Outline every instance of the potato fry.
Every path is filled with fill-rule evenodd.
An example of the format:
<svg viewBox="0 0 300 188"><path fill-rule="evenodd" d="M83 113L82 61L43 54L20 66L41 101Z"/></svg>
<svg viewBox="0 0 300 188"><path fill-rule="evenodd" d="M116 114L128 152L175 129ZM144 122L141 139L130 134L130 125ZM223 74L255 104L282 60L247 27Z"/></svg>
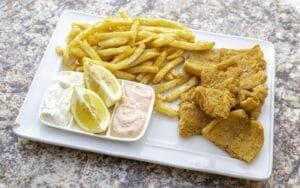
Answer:
<svg viewBox="0 0 300 188"><path fill-rule="evenodd" d="M174 78L175 80L175 76L173 76L171 72L169 72L164 76L164 80L169 81L173 80Z"/></svg>
<svg viewBox="0 0 300 188"><path fill-rule="evenodd" d="M126 80L130 80L132 81L136 79L136 76L133 74L123 71L113 71L112 73L118 78Z"/></svg>
<svg viewBox="0 0 300 188"><path fill-rule="evenodd" d="M145 31L157 33L169 33L174 34L176 35L178 39L184 39L188 41L194 41L195 36L194 35L192 32L190 32L183 30L170 28L164 27L147 26L140 26L139 29L141 31Z"/></svg>
<svg viewBox="0 0 300 188"><path fill-rule="evenodd" d="M141 81L147 74L148 73L141 73L137 75L136 78L137 81Z"/></svg>
<svg viewBox="0 0 300 188"><path fill-rule="evenodd" d="M183 76L183 74L176 69L172 69L171 72L172 75L176 78Z"/></svg>
<svg viewBox="0 0 300 188"><path fill-rule="evenodd" d="M149 60L153 58L158 56L159 54L160 53L155 51L157 50L152 49L154 50L150 49L152 50L148 49L150 50L145 50L142 55L131 64L130 63L130 67L135 66L141 63Z"/></svg>
<svg viewBox="0 0 300 188"><path fill-rule="evenodd" d="M91 58L95 60L101 61L101 59L94 49L90 46L86 40L82 41L79 41L79 44L82 50Z"/></svg>
<svg viewBox="0 0 300 188"><path fill-rule="evenodd" d="M155 93L158 94L169 90L177 86L186 82L191 77L187 75L188 76L184 76L180 78L177 78L173 80L159 84L154 86Z"/></svg>
<svg viewBox="0 0 300 188"><path fill-rule="evenodd" d="M90 45L98 45L99 40L97 38L95 35L90 35L86 37L86 39Z"/></svg>
<svg viewBox="0 0 300 188"><path fill-rule="evenodd" d="M88 61L92 63L100 65L110 70L111 71L115 71L116 69L116 64L112 64L107 62L96 60L94 60L90 58L84 57L82 60L83 64L84 63L87 61Z"/></svg>
<svg viewBox="0 0 300 188"><path fill-rule="evenodd" d="M134 19L139 21L141 25L150 26L154 26L167 27L181 29L185 30L190 31L189 29L182 24L174 21L160 18L147 18L139 17L135 17Z"/></svg>
<svg viewBox="0 0 300 188"><path fill-rule="evenodd" d="M161 53L160 54L157 58L154 64L154 66L159 67L157 68L161 68L161 67L163 64L166 58L166 51L164 51Z"/></svg>
<svg viewBox="0 0 300 188"><path fill-rule="evenodd" d="M81 59L82 58L87 54L80 48L74 47L75 48L70 48L70 52L69 53L74 56L76 56L76 57Z"/></svg>
<svg viewBox="0 0 300 188"><path fill-rule="evenodd" d="M136 41L136 45L138 45L142 43L147 43L153 40L155 38L151 36L149 36L149 37L144 39L137 42Z"/></svg>
<svg viewBox="0 0 300 188"><path fill-rule="evenodd" d="M79 72L83 72L83 66L79 66L75 68L75 71Z"/></svg>
<svg viewBox="0 0 300 188"><path fill-rule="evenodd" d="M135 73L156 73L158 72L158 68L153 66L141 65L139 66L137 66L129 68L124 70L126 72L134 74Z"/></svg>
<svg viewBox="0 0 300 188"><path fill-rule="evenodd" d="M186 50L193 51L207 50L212 49L215 43L213 42L199 42L195 43L180 41L174 40L176 41L174 41L168 45L170 45L170 46Z"/></svg>
<svg viewBox="0 0 300 188"><path fill-rule="evenodd" d="M61 56L63 56L64 52L64 49L62 47L58 46L55 48L56 53Z"/></svg>
<svg viewBox="0 0 300 188"><path fill-rule="evenodd" d="M183 55L184 51L185 50L179 49L177 50L171 54L167 56L167 60L171 60Z"/></svg>
<svg viewBox="0 0 300 188"><path fill-rule="evenodd" d="M73 24L72 22L72 27L75 26L81 29L82 30L84 30L91 26L92 25L85 22L74 22Z"/></svg>
<svg viewBox="0 0 300 188"><path fill-rule="evenodd" d="M179 49L173 47L167 46L165 46L164 49L166 51L167 55L168 56L172 54Z"/></svg>
<svg viewBox="0 0 300 188"><path fill-rule="evenodd" d="M136 48L128 48L130 49L125 49L124 52L114 57L112 61L110 62L114 64L120 62L126 58L132 55L134 52Z"/></svg>
<svg viewBox="0 0 300 188"><path fill-rule="evenodd" d="M67 41L68 43L73 39L82 31L79 27L75 26L72 26L72 28L67 38Z"/></svg>
<svg viewBox="0 0 300 188"><path fill-rule="evenodd" d="M155 38L159 35L157 33L146 31L140 31L138 30L137 36L137 40L140 41L145 39L149 37L151 37Z"/></svg>
<svg viewBox="0 0 300 188"><path fill-rule="evenodd" d="M98 44L101 48L102 49L108 48L117 47L124 45L128 42L128 38L124 37L115 37L117 38L113 38L102 41L101 40Z"/></svg>
<svg viewBox="0 0 300 188"><path fill-rule="evenodd" d="M170 91L164 98L165 101L171 102L175 100L180 97L180 95L184 92L197 85L199 81L197 77L193 77L191 78L185 83L181 85L176 88L173 89L175 90Z"/></svg>
<svg viewBox="0 0 300 188"><path fill-rule="evenodd" d="M201 70L202 72L201 66L198 65L194 63L192 63L188 61L186 61L183 66L184 70L189 73L193 75L195 75L201 77Z"/></svg>
<svg viewBox="0 0 300 188"><path fill-rule="evenodd" d="M126 50L132 47L128 46L120 46L122 47L113 48L109 48L101 50L98 50L97 52L101 57L108 56L112 56L117 55L122 53Z"/></svg>
<svg viewBox="0 0 300 188"><path fill-rule="evenodd" d="M160 53L160 54L155 61L153 65L153 66L158 68L159 70L160 68L163 64L165 60L166 56L166 52L164 51ZM155 74L154 73L150 73L146 75L139 81L142 83L146 84L150 83L153 78L154 78ZM142 64L144 64L143 62Z"/></svg>
<svg viewBox="0 0 300 188"><path fill-rule="evenodd" d="M139 22L138 21L134 21L133 25L132 25L130 30L131 34L131 39L130 44L131 46L135 46L136 39L139 25Z"/></svg>
<svg viewBox="0 0 300 188"><path fill-rule="evenodd" d="M74 39L69 42L69 46L73 46L77 44L80 41L84 39L89 35L96 33L98 31L100 31L107 27L107 26L108 25L103 22L99 22L87 28L76 36Z"/></svg>
<svg viewBox="0 0 300 188"><path fill-rule="evenodd" d="M100 41L109 39L114 38L121 37L130 38L132 35L133 34L129 31L122 31L118 32L108 32L104 33L102 32L96 33L94 34L97 39L100 40Z"/></svg>
<svg viewBox="0 0 300 188"><path fill-rule="evenodd" d="M144 84L149 84L155 75L156 74L148 73L150 74L146 74L140 82Z"/></svg>
<svg viewBox="0 0 300 188"><path fill-rule="evenodd" d="M113 64L115 68L115 70L118 70L128 68L131 66L133 66L133 63L140 57L143 52L145 48L145 45L144 44L140 44L133 54L129 57L125 59L119 63L115 64Z"/></svg>
<svg viewBox="0 0 300 188"><path fill-rule="evenodd" d="M179 57L169 62L157 73L152 81L152 83L156 84L157 83L161 81L168 72L176 66L183 62L184 59L181 57Z"/></svg>
<svg viewBox="0 0 300 188"><path fill-rule="evenodd" d="M173 42L176 39L173 36L165 34L165 35L160 36L158 39L156 39L149 44L150 47L160 47L165 46Z"/></svg>
<svg viewBox="0 0 300 188"><path fill-rule="evenodd" d="M176 117L178 116L178 112L170 107L160 99L156 97L155 100L155 104L154 109L158 112L164 115L171 117Z"/></svg>

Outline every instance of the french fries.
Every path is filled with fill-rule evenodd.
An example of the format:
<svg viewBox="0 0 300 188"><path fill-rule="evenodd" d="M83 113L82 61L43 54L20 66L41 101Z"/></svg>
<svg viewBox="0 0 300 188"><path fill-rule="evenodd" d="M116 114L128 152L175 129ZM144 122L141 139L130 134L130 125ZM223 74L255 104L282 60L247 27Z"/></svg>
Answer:
<svg viewBox="0 0 300 188"><path fill-rule="evenodd" d="M176 88L168 93L164 98L165 101L171 102L175 100L184 92L197 85L199 81L197 77L193 77L191 78L190 79L190 80Z"/></svg>
<svg viewBox="0 0 300 188"><path fill-rule="evenodd" d="M107 39L103 41L101 41L97 44L101 47L100 48L104 49L107 48L118 47L124 45L128 42L128 38L124 37L117 37L113 38Z"/></svg>
<svg viewBox="0 0 300 188"><path fill-rule="evenodd" d="M178 112L170 107L160 99L157 96L155 99L155 104L154 109L158 112L164 115L171 117L176 117L178 116Z"/></svg>
<svg viewBox="0 0 300 188"><path fill-rule="evenodd" d="M185 50L193 51L208 50L213 48L214 44L214 42L199 42L195 43L180 41L179 41L176 40L169 44L169 45L173 47L178 48Z"/></svg>
<svg viewBox="0 0 300 188"><path fill-rule="evenodd" d="M178 99L181 93L198 84L198 79L187 74L196 72L200 74L202 68L188 62L185 62L183 66L186 72L182 72L178 71L184 61L185 51L197 51L208 50L214 47L214 42L204 42L206 41L195 42L195 37L191 30L186 27L182 24L174 21L158 18L130 17L126 12L122 11L119 17L109 17L100 22L93 24L82 22L74 22L67 38L67 47L56 47L56 53L63 57L63 63L74 71L83 71L83 63L87 61L103 66L112 72L118 78L127 80L136 81L146 84L153 84L156 94L164 96L162 99L156 96L155 109L159 112L168 116L173 117L177 117L177 111L169 107L166 103Z"/></svg>
<svg viewBox="0 0 300 188"><path fill-rule="evenodd" d="M155 93L158 94L169 90L173 88L186 82L190 77L191 76L184 76L181 78L177 78L168 82L166 82L159 84L155 86L154 87Z"/></svg>
<svg viewBox="0 0 300 188"><path fill-rule="evenodd" d="M184 59L181 57L179 57L175 59L170 62L166 65L157 73L152 82L153 83L155 84L160 82L169 71L176 66L183 62Z"/></svg>

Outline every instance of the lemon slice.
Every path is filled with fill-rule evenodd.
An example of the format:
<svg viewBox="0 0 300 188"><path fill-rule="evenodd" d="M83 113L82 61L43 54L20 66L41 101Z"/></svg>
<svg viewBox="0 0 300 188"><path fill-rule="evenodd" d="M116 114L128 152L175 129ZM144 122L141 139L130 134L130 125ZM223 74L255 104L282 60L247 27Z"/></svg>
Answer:
<svg viewBox="0 0 300 188"><path fill-rule="evenodd" d="M71 112L73 115L76 122L80 127L82 130L93 133L101 133L105 131L108 127L110 118L110 114L107 108L102 100L97 94L92 91L79 86L75 86L73 90L73 91L71 99Z"/></svg>
<svg viewBox="0 0 300 188"><path fill-rule="evenodd" d="M110 107L119 101L122 95L122 90L120 84L114 75L109 71L105 68L99 65L97 65L87 60L87 61L84 62L84 81L87 88L90 89L95 92L99 95L106 105L108 107Z"/></svg>

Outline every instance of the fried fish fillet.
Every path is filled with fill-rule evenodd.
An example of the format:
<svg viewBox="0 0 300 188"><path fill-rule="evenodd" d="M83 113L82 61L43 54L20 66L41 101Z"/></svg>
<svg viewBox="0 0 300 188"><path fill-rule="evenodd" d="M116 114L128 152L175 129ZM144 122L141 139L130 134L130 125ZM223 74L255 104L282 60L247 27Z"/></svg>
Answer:
<svg viewBox="0 0 300 188"><path fill-rule="evenodd" d="M201 86L214 88L219 89L227 89L231 92L235 94L237 94L240 90L240 86L239 77L241 73L241 70L237 67L229 67L228 66L226 70L219 70L216 65L203 68L201 75Z"/></svg>
<svg viewBox="0 0 300 188"><path fill-rule="evenodd" d="M206 87L199 86L195 88L196 100L198 103L200 107L200 109L208 115L214 118L219 117L223 118L227 118L229 114L231 109L235 104L235 96L227 90L225 89L206 88Z"/></svg>
<svg viewBox="0 0 300 188"><path fill-rule="evenodd" d="M210 50L205 50L207 51L199 52L190 52L188 57L183 66L185 71L193 75L201 77L202 68L219 63L220 59L220 53L216 51Z"/></svg>
<svg viewBox="0 0 300 188"><path fill-rule="evenodd" d="M250 118L254 120L258 118L261 111L262 106L264 103L265 99L267 96L268 89L263 85L258 85L252 89L252 91L245 90L241 90L240 94L239 95L239 104L237 108L241 108L247 111L247 112L250 117Z"/></svg>
<svg viewBox="0 0 300 188"><path fill-rule="evenodd" d="M240 109L239 110L231 111L227 119L217 118L211 121L202 131L203 136L210 140L212 142L226 151L233 157L240 159L249 163L255 158L261 149L264 141L264 136L263 129L261 125L258 121L250 120L248 116L244 110Z"/></svg>
<svg viewBox="0 0 300 188"><path fill-rule="evenodd" d="M202 129L211 121L211 118L202 111L197 104L190 102L182 102L179 107L179 132L180 136L185 137L196 135L202 133Z"/></svg>
<svg viewBox="0 0 300 188"><path fill-rule="evenodd" d="M188 91L181 94L181 101L182 101L179 106L179 132L180 136L185 137L196 135L202 133L202 129L211 121L211 118L202 111L199 106L196 102L196 97L195 86Z"/></svg>
<svg viewBox="0 0 300 188"><path fill-rule="evenodd" d="M242 71L240 78L241 80L246 79L250 76L260 71L261 71L265 70L266 64L266 60L265 62L264 57L259 45L255 45L253 48L245 50L239 50L225 49L223 47L220 51L220 60L223 61L225 60L230 61L236 62Z"/></svg>

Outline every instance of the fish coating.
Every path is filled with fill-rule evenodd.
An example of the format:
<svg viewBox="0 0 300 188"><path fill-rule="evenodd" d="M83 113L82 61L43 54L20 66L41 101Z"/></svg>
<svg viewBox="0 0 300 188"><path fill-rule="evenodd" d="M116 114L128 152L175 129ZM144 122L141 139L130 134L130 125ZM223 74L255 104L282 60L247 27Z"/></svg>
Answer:
<svg viewBox="0 0 300 188"><path fill-rule="evenodd" d="M241 70L237 67L227 67L227 70L220 70L215 66L204 67L201 76L201 86L208 87L210 87L220 89L227 89L231 92L237 95L240 90L240 84L239 77L241 73Z"/></svg>
<svg viewBox="0 0 300 188"><path fill-rule="evenodd" d="M197 104L189 102L182 102L179 107L179 132L180 136L185 137L193 136L194 135L200 134L202 133L202 129L211 121L211 118L202 111Z"/></svg>
<svg viewBox="0 0 300 188"><path fill-rule="evenodd" d="M250 120L248 116L244 110L240 109L231 112L227 119L223 119L219 118L212 120L202 131L203 136L211 141L218 146L225 150L231 156L242 160L249 163L255 158L261 149L264 141L264 136L263 129L261 125L258 121Z"/></svg>
<svg viewBox="0 0 300 188"><path fill-rule="evenodd" d="M237 108L241 108L245 110L246 110L250 117L250 118L254 120L258 118L261 112L261 109L267 96L268 89L263 85L258 85L251 90L253 91L242 90L240 90L244 92L240 92L240 100L239 104Z"/></svg>
<svg viewBox="0 0 300 188"><path fill-rule="evenodd" d="M203 86L199 86L195 88L196 96L196 100L203 111L210 116L216 118L216 117L227 118L229 114L231 109L235 104L235 96L227 90L222 89L224 90L219 89L202 87Z"/></svg>
<svg viewBox="0 0 300 188"><path fill-rule="evenodd" d="M253 48L245 50L238 50L226 49L222 48L220 51L220 60L222 61L226 60L227 61L232 61L236 62L242 71L240 78L241 80L246 79L250 76L260 71L261 71L265 70L266 64L266 60L265 62L264 57L259 45L255 45Z"/></svg>
<svg viewBox="0 0 300 188"><path fill-rule="evenodd" d="M240 88L243 89L251 89L257 86L262 84L266 81L267 77L263 71L258 71L258 72L240 80Z"/></svg>
<svg viewBox="0 0 300 188"><path fill-rule="evenodd" d="M188 57L183 66L185 71L193 75L199 76L199 77L201 76L202 68L219 63L220 59L220 53L217 51L209 50L205 50L207 51L199 52L190 52Z"/></svg>

